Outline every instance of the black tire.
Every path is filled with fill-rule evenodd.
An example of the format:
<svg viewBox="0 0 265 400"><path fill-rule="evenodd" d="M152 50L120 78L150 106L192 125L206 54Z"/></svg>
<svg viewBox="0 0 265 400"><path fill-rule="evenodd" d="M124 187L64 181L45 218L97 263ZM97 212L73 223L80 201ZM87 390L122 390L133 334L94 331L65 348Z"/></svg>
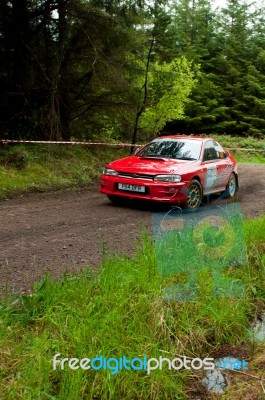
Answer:
<svg viewBox="0 0 265 400"><path fill-rule="evenodd" d="M202 187L199 181L195 179L191 180L188 190L189 190L185 204L185 208L188 209L192 210L196 210L200 207L202 200Z"/></svg>
<svg viewBox="0 0 265 400"><path fill-rule="evenodd" d="M233 198L234 197L237 190L237 181L236 176L234 172L232 172L229 179L225 192L225 197L229 198Z"/></svg>

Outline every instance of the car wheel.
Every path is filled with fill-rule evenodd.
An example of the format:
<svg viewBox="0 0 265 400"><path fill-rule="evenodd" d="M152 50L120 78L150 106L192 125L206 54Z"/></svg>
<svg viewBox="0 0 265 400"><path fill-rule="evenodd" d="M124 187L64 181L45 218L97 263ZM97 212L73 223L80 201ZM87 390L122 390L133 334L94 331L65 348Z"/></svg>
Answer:
<svg viewBox="0 0 265 400"><path fill-rule="evenodd" d="M200 182L195 179L193 180L191 180L188 190L187 198L185 204L185 208L190 209L196 210L197 209L200 207L202 200L202 188Z"/></svg>
<svg viewBox="0 0 265 400"><path fill-rule="evenodd" d="M233 198L236 192L237 188L237 184L236 177L234 172L232 172L229 179L225 192L225 197Z"/></svg>

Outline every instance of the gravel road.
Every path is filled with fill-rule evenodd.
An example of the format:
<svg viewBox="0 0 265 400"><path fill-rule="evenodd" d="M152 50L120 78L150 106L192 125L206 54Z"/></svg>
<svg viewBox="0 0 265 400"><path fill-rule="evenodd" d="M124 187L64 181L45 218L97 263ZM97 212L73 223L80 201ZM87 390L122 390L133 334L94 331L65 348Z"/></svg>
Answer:
<svg viewBox="0 0 265 400"><path fill-rule="evenodd" d="M158 210L151 204L135 203L125 206L113 206L104 195L99 194L97 185L89 188L72 191L63 191L26 194L0 202L0 265L1 275L0 288L7 286L13 291L23 293L30 292L33 282L38 281L48 272L55 276L61 276L64 271L71 273L80 270L81 266L88 265L94 268L101 262L103 244L108 254L113 251L119 254L132 254L135 244L139 239L141 230L144 226L150 229L150 222L151 212ZM253 218L265 212L265 165L244 164L239 166L240 189L238 195L238 199L245 218Z"/></svg>

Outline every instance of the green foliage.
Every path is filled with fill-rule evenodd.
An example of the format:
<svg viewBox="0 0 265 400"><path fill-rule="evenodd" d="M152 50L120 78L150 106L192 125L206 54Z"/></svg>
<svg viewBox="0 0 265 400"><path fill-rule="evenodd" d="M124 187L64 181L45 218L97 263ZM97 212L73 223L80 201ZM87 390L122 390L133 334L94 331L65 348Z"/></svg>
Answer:
<svg viewBox="0 0 265 400"><path fill-rule="evenodd" d="M197 133L208 132L222 133L235 135L252 136L262 138L265 132L264 117L264 74L263 65L264 41L264 18L265 12L264 8L254 9L241 1L233 0L227 2L227 6L213 13L210 1L199 1L190 2L183 0L176 7L175 19L180 25L179 40L182 44L179 48L179 52L199 63L201 67L201 76L191 93L191 100L187 104L185 110L186 116L185 121L178 121L171 128L181 132Z"/></svg>
<svg viewBox="0 0 265 400"><path fill-rule="evenodd" d="M173 60L169 63L162 63L155 62L150 69L148 76L148 83L149 89L148 104L141 118L141 127L152 135L156 135L165 125L168 122L183 117L185 103L186 103L192 87L194 84L194 75L191 69L191 65L184 57Z"/></svg>
<svg viewBox="0 0 265 400"><path fill-rule="evenodd" d="M20 170L24 169L28 166L29 160L29 154L23 146L21 147L14 146L10 145L8 149L5 150L7 151L2 151L0 154L0 160L2 165L6 167L12 167L18 170Z"/></svg>
<svg viewBox="0 0 265 400"><path fill-rule="evenodd" d="M73 138L84 139L131 139L138 127L139 111L145 108L145 113L141 112L139 138L144 139L164 128L183 133L194 133L213 132L263 138L265 131L264 113L265 109L265 8L254 4L250 5L239 0L229 0L224 8L217 9L211 0L150 1L70 0L10 1L5 0L0 3L0 83L2 90L0 101L0 114L1 134L8 138L52 139L56 140ZM154 44L150 55L146 102L143 103L148 53L151 40ZM187 60L184 66L183 57Z"/></svg>
<svg viewBox="0 0 265 400"><path fill-rule="evenodd" d="M84 186L98 180L104 166L109 162L116 158L120 158L128 154L128 150L108 147L108 148L100 147L96 148L73 146L75 147L60 146L56 145L32 146L15 145L10 148L0 149L0 199L18 192L33 190L41 191L51 189Z"/></svg>

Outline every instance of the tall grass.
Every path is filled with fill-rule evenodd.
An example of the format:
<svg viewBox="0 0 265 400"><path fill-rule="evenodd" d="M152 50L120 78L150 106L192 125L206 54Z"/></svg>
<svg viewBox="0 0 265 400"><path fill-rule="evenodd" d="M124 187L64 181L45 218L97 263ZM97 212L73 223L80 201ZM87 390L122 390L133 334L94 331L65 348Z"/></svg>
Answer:
<svg viewBox="0 0 265 400"><path fill-rule="evenodd" d="M245 228L249 257L249 264L243 266L226 270L226 276L236 276L246 285L246 297L237 299L213 297L211 291L211 275L209 271L199 271L200 292L197 301L189 302L166 302L162 295L164 287L177 283L180 277L173 275L162 276L158 271L152 238L145 233L133 258L113 256L104 260L98 274L92 277L87 266L80 275L63 276L61 280L51 280L48 276L35 289L32 296L20 296L17 302L7 298L2 300L0 311L0 338L1 342L0 365L0 399L41 399L71 400L80 399L189 399L189 383L193 373L186 370L175 371L166 369L152 371L150 375L143 371L129 371L123 370L114 375L108 370L93 371L73 370L66 366L64 370L52 369L52 357L59 352L62 357L92 358L101 355L107 358L126 356L131 359L135 357L157 357L161 355L172 359L178 355L203 358L210 355L222 344L231 344L239 346L248 342L248 326L257 304L265 304L264 284L265 280L264 261L260 255L264 250L264 231L265 215L256 220L247 222Z"/></svg>
<svg viewBox="0 0 265 400"><path fill-rule="evenodd" d="M10 146L0 149L0 199L8 195L29 190L44 190L57 188L83 186L97 181L101 173L103 168L107 163L116 158L120 158L128 154L128 150L105 147L92 148L83 146L77 146L69 147L61 145L20 145Z"/></svg>

